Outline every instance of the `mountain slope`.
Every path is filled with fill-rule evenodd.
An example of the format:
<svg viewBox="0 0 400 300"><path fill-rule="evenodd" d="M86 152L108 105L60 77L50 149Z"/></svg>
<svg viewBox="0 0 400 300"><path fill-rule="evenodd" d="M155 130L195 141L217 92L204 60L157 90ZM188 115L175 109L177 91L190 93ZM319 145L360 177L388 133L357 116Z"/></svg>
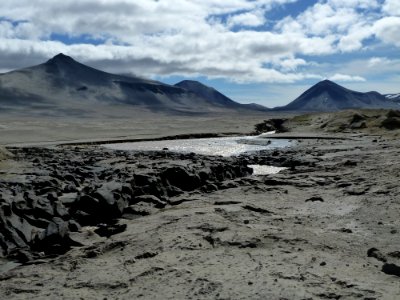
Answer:
<svg viewBox="0 0 400 300"><path fill-rule="evenodd" d="M371 92L363 93L350 90L328 80L324 80L311 87L292 102L285 106L277 108L274 110L287 111L333 111L345 109L356 108L398 108L399 106L389 100L383 95L377 92Z"/></svg>
<svg viewBox="0 0 400 300"><path fill-rule="evenodd" d="M128 105L146 110L185 113L203 113L237 109L246 107L231 100L223 102L224 96L214 89L214 93L220 97L221 101L215 101L206 97L205 93L197 93L179 86L172 86L156 81L133 77L110 74L90 67L80 63L68 56L60 54L42 64L0 75L0 110L31 109L38 108L53 112L60 111L66 113L79 110L83 111L104 106L121 106Z"/></svg>
<svg viewBox="0 0 400 300"><path fill-rule="evenodd" d="M223 106L232 107L240 107L240 104L232 100L213 88L205 85L197 81L188 80L184 80L174 85L175 86L192 92L198 96L202 98L206 99L212 103Z"/></svg>
<svg viewBox="0 0 400 300"><path fill-rule="evenodd" d="M384 96L388 99L393 101L400 102L400 93L396 94L385 94Z"/></svg>
<svg viewBox="0 0 400 300"><path fill-rule="evenodd" d="M205 85L197 81L189 80L184 80L174 85L175 86L190 91L197 95L199 97L206 99L213 104L219 106L234 108L239 109L244 109L260 111L269 111L269 109L261 105L253 103L247 104L240 104L234 101L213 88Z"/></svg>

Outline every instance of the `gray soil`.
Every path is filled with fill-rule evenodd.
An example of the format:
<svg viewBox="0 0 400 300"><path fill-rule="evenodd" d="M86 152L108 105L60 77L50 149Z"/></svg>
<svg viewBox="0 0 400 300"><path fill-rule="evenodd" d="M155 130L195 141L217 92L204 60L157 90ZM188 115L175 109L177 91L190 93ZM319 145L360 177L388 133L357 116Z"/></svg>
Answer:
<svg viewBox="0 0 400 300"><path fill-rule="evenodd" d="M34 226L25 224L29 229L19 247L10 242L3 248L4 256L19 261L19 266L3 263L0 278L0 299L234 299L397 299L400 292L400 196L399 178L400 172L400 141L395 137L398 132L374 129L373 133L361 130L340 131L340 139L317 139L315 134L327 135L320 125L312 127L303 118L290 128L294 135L308 128L313 131L313 139L300 139L293 148L276 150L234 158L213 158L194 155L178 155L167 152L151 153L129 153L106 150L93 146L40 149L36 148L9 148L15 158L1 162L1 179L2 207L11 206L10 222L2 226L11 232L19 223L13 217L29 219L31 213L28 201L41 201L47 197L50 202L41 203L43 211L52 202L52 213ZM248 173L246 164L261 164L289 167L277 175L257 176ZM98 199L99 213L95 215L82 201L82 196ZM106 202L109 207L100 205L99 194L113 191ZM67 187L66 174L74 175L76 190ZM327 116L317 119L326 125ZM48 180L47 186L34 184ZM28 196L22 197L23 191L28 191ZM52 237L61 238L54 243ZM11 205L19 199L18 205Z"/></svg>

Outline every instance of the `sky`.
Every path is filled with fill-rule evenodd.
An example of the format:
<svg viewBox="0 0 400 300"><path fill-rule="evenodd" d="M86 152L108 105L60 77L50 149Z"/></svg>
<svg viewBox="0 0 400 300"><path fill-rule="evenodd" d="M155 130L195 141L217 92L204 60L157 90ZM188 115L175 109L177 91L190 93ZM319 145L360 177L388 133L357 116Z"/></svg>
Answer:
<svg viewBox="0 0 400 300"><path fill-rule="evenodd" d="M400 0L62 0L0 0L0 73L41 63L61 52L81 62L102 70L119 74L130 74L174 84L184 79L198 80L215 88L234 100L243 103L256 103L271 107L284 105L293 100L312 85L324 79L329 79L348 88L364 92L374 90L384 93L400 93Z"/></svg>

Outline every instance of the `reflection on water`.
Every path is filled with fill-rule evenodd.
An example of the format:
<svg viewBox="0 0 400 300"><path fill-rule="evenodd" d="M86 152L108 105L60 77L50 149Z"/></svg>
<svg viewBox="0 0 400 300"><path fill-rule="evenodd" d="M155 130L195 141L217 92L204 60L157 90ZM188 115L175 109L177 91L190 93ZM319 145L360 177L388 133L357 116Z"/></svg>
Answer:
<svg viewBox="0 0 400 300"><path fill-rule="evenodd" d="M102 145L108 149L119 150L150 151L159 151L167 149L168 151L189 153L191 152L204 155L211 155L232 156L239 155L246 152L253 152L263 150L286 147L290 145L289 140L277 140L264 138L256 136L242 136L238 137L205 138L197 139L166 140L160 141L152 141L128 143L108 144Z"/></svg>
<svg viewBox="0 0 400 300"><path fill-rule="evenodd" d="M247 166L253 169L253 175L263 175L276 174L283 170L288 169L284 167L279 167L263 165L249 165Z"/></svg>

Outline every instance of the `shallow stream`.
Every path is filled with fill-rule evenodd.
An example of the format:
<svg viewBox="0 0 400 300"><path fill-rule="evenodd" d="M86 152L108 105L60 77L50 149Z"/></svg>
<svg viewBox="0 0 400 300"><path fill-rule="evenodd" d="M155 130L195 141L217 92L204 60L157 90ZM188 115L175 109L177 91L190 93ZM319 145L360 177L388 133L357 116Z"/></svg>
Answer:
<svg viewBox="0 0 400 300"><path fill-rule="evenodd" d="M255 152L263 150L268 150L287 147L291 145L292 142L288 140L278 139L269 139L267 134L259 136L240 136L228 137L210 138L188 139L153 141L109 144L102 145L106 148L114 150L137 151L160 151L165 150L184 153L194 153L203 155L222 156L226 157ZM254 175L258 175L275 174L286 168L275 167L271 166L252 165L248 167L252 167L254 171Z"/></svg>
<svg viewBox="0 0 400 300"><path fill-rule="evenodd" d="M226 156L224 157L232 156L264 150L287 147L292 143L288 140L276 140L258 136L236 136L232 137L207 138L191 139L168 140L156 141L151 141L127 143L108 144L102 145L106 148L116 150L147 151L157 151L166 150L176 152L188 153L192 152L198 154L205 155Z"/></svg>

